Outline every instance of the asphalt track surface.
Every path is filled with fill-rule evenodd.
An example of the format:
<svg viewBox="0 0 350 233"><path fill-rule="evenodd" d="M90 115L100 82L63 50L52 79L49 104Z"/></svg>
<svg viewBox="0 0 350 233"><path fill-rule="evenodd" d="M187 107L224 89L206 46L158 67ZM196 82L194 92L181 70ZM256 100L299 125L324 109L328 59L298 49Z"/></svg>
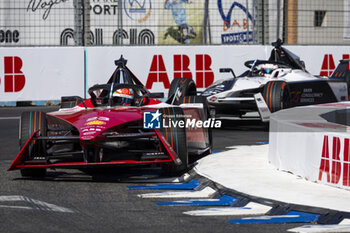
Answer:
<svg viewBox="0 0 350 233"><path fill-rule="evenodd" d="M34 110L53 111L55 107L23 107L19 108L0 108L0 232L33 232L37 233L56 232L156 232L164 233L195 232L207 233L226 232L285 232L289 229L305 224L268 224L238 225L227 222L233 219L247 216L239 216L197 217L184 215L183 212L193 210L203 209L207 207L171 207L157 206L155 203L172 200L144 199L137 197L137 194L159 191L141 190L128 190L126 186L139 184L133 182L137 178L157 176L164 177L157 168L139 169L121 168L116 171L101 172L96 174L86 174L76 170L60 170L50 171L45 179L23 179L18 171L8 172L7 170L19 150L18 139L18 131L19 117L22 111ZM268 133L258 121L242 121L224 120L222 129L214 131L214 150L218 151L227 150L227 147L237 145L250 145L268 140Z"/></svg>

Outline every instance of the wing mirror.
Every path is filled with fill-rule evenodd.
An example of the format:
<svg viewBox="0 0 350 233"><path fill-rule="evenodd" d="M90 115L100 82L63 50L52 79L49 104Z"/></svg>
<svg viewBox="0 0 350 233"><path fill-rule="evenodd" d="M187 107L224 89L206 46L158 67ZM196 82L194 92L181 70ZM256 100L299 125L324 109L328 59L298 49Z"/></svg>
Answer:
<svg viewBox="0 0 350 233"><path fill-rule="evenodd" d="M220 73L232 73L233 77L236 78L236 76L234 72L231 68L221 68L219 69Z"/></svg>
<svg viewBox="0 0 350 233"><path fill-rule="evenodd" d="M62 96L61 99L61 105L62 107L62 103L68 103L73 105L71 106L75 106L78 105L82 103L84 106L86 110L87 108L87 107L85 103L83 98L79 96Z"/></svg>

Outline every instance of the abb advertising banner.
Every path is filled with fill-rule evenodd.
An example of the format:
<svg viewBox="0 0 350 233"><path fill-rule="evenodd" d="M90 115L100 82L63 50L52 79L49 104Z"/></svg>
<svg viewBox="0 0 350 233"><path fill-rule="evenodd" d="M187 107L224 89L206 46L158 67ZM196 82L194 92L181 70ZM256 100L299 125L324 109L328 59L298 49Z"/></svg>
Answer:
<svg viewBox="0 0 350 233"><path fill-rule="evenodd" d="M91 86L97 83L105 83L109 79L115 68L114 61L120 58L121 54L128 61L127 65L131 70L147 88L154 92L163 92L167 93L171 82L175 78L181 77L194 79L198 89L202 90L210 85L215 81L224 78L232 77L232 75L227 73L219 73L219 68L233 68L236 74L240 74L247 69L244 65L244 61L258 58L261 59L266 59L266 54L263 46L195 46L191 47L185 46L181 47L167 46L162 47L121 47L87 48L87 85Z"/></svg>
<svg viewBox="0 0 350 233"><path fill-rule="evenodd" d="M222 45L220 46L191 46L113 47L99 47L77 48L72 47L48 48L0 48L0 93L1 101L8 101L59 100L62 95L73 95L78 94L83 96L85 91L94 84L107 82L116 67L114 63L122 54L128 61L128 66L146 87L153 92L163 92L167 94L171 81L175 78L182 77L194 79L199 90L203 90L217 80L233 77L231 73L220 73L219 68L232 68L237 76L249 69L243 65L246 60L263 59L268 59L273 48L269 46L251 45L247 46L243 45ZM350 47L342 46L285 46L305 61L306 68L311 74L329 76L335 68L340 59L350 58ZM8 75L17 75L16 78L11 79ZM51 86L56 86L52 91Z"/></svg>
<svg viewBox="0 0 350 233"><path fill-rule="evenodd" d="M231 77L231 74L218 73L220 68L232 68L237 76L249 69L243 65L246 60L263 59L268 59L272 50L272 46L261 46L255 45L243 46L194 46L190 47L186 46L180 47L169 46L163 47L97 47L87 48L87 82L88 86L98 83L103 83L107 81L115 68L114 61L122 55L128 60L128 66L146 87L155 92L163 91L167 94L170 83L173 79L179 77L185 77L194 79L200 91L207 87L215 81L221 79ZM350 57L350 47L340 46L329 47L323 46L287 46L285 47L298 56L305 62L307 70L312 74L317 75L330 76L337 65L340 59L345 59Z"/></svg>
<svg viewBox="0 0 350 233"><path fill-rule="evenodd" d="M64 95L79 95L83 96L84 92L84 49L82 48L2 48L0 51L0 101L24 101L47 100L58 100Z"/></svg>
<svg viewBox="0 0 350 233"><path fill-rule="evenodd" d="M289 171L295 174L303 177L310 181L329 185L350 190L350 139L349 134L344 133L306 132L301 133L283 132L285 133L275 132L275 136L270 135L270 148L269 159L272 164L281 170Z"/></svg>

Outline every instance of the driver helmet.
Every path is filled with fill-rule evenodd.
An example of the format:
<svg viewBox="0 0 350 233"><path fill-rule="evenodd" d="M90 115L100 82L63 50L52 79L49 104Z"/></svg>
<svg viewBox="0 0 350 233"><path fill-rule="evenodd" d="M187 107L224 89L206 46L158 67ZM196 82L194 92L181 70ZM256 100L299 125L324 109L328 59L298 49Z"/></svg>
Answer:
<svg viewBox="0 0 350 233"><path fill-rule="evenodd" d="M134 93L133 89L127 88L120 88L122 89L118 89L113 92L113 97L120 97L121 99L122 105L126 106L130 106L131 105L134 98Z"/></svg>
<svg viewBox="0 0 350 233"><path fill-rule="evenodd" d="M262 64L260 67L260 73L264 75L266 77L271 75L273 71L274 70L278 68L278 66L273 64Z"/></svg>

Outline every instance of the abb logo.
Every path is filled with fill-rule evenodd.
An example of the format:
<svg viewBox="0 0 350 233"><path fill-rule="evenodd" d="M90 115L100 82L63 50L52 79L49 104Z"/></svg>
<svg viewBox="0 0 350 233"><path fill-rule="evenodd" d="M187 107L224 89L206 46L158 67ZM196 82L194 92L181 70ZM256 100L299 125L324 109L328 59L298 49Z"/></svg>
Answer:
<svg viewBox="0 0 350 233"><path fill-rule="evenodd" d="M208 87L213 83L214 79L214 74L210 67L212 63L211 57L206 54L197 54L195 57L195 70L196 84L198 88ZM170 86L170 84L168 75L162 55L154 55L152 61L149 73L146 84L146 88L152 89L153 83L159 82L163 83L164 86L167 90ZM190 58L186 55L174 55L174 61L173 65L174 71L174 78L193 78L191 70L189 68L190 62Z"/></svg>
<svg viewBox="0 0 350 233"><path fill-rule="evenodd" d="M7 56L9 57L4 57L4 91L7 92L17 92L21 91L24 87L25 85L25 77L22 71L21 70L23 63L21 58L16 56L12 57Z"/></svg>
<svg viewBox="0 0 350 233"><path fill-rule="evenodd" d="M330 76L336 67L335 64L332 54L325 54L324 57L321 68L320 75L323 76ZM348 59L350 58L350 54L343 54L342 57L342 59ZM349 70L350 68L348 64L347 70Z"/></svg>
<svg viewBox="0 0 350 233"><path fill-rule="evenodd" d="M350 186L350 150L349 143L350 139L345 138L343 144L343 158L340 157L341 147L341 140L337 137L333 137L332 144L332 156L330 159L328 136L324 136L323 146L322 153L321 162L319 170L319 180L322 181L323 175L326 175L327 183L338 184L342 174L342 186Z"/></svg>

